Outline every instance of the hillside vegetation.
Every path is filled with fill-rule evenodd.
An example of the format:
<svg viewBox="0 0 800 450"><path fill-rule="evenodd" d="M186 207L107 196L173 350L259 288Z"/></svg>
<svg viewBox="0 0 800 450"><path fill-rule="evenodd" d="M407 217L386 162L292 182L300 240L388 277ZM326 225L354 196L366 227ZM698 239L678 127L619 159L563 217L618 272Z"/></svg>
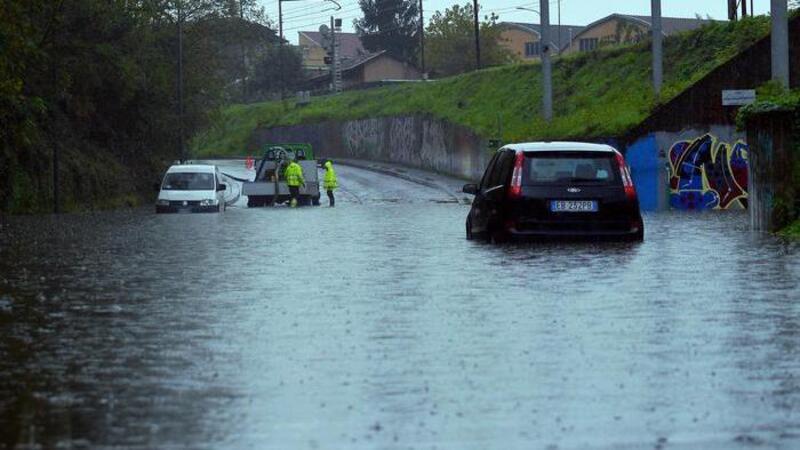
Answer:
<svg viewBox="0 0 800 450"><path fill-rule="evenodd" d="M549 125L541 119L541 73L539 64L518 64L487 69L425 83L412 83L316 98L307 106L297 107L290 101L229 106L219 113L210 129L195 137L191 147L196 155L244 154L252 132L257 128L336 120L346 120L395 115L427 114L469 127L485 137L498 137L505 141L551 139L585 139L620 135L643 120L658 103L667 101L751 44L769 32L769 20L765 17L755 17L732 23L716 23L665 40L665 85L660 99L654 98L651 87L650 52L648 43L563 57L554 62L554 121Z"/></svg>
<svg viewBox="0 0 800 450"><path fill-rule="evenodd" d="M28 213L53 211L57 196L60 209L67 211L136 204L153 195L152 184L167 164L181 155L180 138L191 136L207 126L209 116L228 98L242 98L226 87L243 73L240 63L243 52L262 54L264 47L277 40L273 31L259 24L240 20L253 15L232 7L254 5L252 0L234 4L225 0L183 0L179 2L84 0L3 0L0 4L0 213ZM178 16L185 42L183 54L184 119L179 126L177 83ZM58 175L58 187L54 188L54 175Z"/></svg>
<svg viewBox="0 0 800 450"><path fill-rule="evenodd" d="M788 226L781 231L781 234L786 237L792 237L790 238L800 239L800 220L797 220L792 224Z"/></svg>

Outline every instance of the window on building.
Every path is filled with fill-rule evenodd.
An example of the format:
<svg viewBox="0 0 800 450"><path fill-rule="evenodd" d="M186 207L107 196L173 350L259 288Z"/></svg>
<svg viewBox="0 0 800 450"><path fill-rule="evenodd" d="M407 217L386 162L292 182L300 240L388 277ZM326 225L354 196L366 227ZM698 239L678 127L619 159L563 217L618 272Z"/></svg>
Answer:
<svg viewBox="0 0 800 450"><path fill-rule="evenodd" d="M579 40L579 50L582 52L586 52L594 50L598 47L599 39L597 38L583 38Z"/></svg>
<svg viewBox="0 0 800 450"><path fill-rule="evenodd" d="M539 56L541 52L540 42L525 42L525 57L528 58L532 57Z"/></svg>

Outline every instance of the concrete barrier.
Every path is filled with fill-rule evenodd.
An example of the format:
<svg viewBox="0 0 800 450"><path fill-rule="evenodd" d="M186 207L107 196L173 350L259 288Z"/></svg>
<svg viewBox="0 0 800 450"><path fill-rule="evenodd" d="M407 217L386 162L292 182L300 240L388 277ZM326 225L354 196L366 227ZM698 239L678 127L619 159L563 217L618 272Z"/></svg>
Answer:
<svg viewBox="0 0 800 450"><path fill-rule="evenodd" d="M334 121L255 130L248 147L254 149L262 148L265 144L287 142L310 142L318 157L359 159L397 163L420 169L428 170L469 180L479 180L492 154L487 148L487 142L467 128L427 116L416 115L411 116L375 118L342 122Z"/></svg>
<svg viewBox="0 0 800 450"><path fill-rule="evenodd" d="M751 227L755 230L768 231L775 231L787 225L797 218L800 212L800 186L796 186L794 181L800 174L795 173L800 165L800 157L796 148L795 127L798 120L797 112L791 110L776 110L753 115L747 119L747 138L750 145L750 197L751 201L750 214Z"/></svg>

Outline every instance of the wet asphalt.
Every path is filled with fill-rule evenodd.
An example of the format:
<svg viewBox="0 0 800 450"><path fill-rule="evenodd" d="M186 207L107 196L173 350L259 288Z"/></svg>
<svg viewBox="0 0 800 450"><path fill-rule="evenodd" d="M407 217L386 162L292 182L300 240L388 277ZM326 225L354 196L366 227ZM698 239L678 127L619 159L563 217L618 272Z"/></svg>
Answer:
<svg viewBox="0 0 800 450"><path fill-rule="evenodd" d="M464 220L469 207L442 190L359 169L338 166L341 185L336 208L232 208L220 215L155 215L151 209L51 216L5 217L0 228L0 448L251 449L800 448L800 245L750 231L742 212L695 214L669 212L645 214L646 236L644 244L547 244L495 247L464 240Z"/></svg>

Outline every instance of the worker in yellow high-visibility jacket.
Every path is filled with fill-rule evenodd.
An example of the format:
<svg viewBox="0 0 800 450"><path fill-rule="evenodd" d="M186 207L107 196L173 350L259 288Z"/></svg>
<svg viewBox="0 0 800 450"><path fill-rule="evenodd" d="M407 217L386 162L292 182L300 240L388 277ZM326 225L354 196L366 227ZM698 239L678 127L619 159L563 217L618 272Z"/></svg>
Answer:
<svg viewBox="0 0 800 450"><path fill-rule="evenodd" d="M299 192L301 186L305 186L305 182L302 168L295 160L291 160L283 174L289 188L290 194L290 207L296 207L298 202Z"/></svg>
<svg viewBox="0 0 800 450"><path fill-rule="evenodd" d="M332 165L332 162L329 160L324 163L324 167L326 171L324 177L323 186L327 193L329 200L329 206L334 207L335 205L334 190L338 188L338 182L337 177Z"/></svg>

